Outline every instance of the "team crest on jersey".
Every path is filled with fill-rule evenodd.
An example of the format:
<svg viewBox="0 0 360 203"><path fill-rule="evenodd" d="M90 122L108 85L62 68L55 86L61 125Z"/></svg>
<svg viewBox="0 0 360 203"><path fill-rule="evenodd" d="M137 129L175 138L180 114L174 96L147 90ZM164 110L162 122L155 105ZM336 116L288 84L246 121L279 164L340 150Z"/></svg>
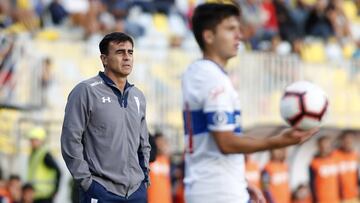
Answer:
<svg viewBox="0 0 360 203"><path fill-rule="evenodd" d="M226 112L222 111L223 112L215 112L213 116L213 121L215 125L222 125L227 123L228 121L227 115Z"/></svg>

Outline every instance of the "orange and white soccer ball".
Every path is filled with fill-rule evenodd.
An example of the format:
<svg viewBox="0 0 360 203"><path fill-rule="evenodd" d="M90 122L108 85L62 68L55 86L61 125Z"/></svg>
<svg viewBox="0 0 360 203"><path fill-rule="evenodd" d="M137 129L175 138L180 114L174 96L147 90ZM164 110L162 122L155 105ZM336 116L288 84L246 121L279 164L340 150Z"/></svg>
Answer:
<svg viewBox="0 0 360 203"><path fill-rule="evenodd" d="M282 118L291 126L296 129L305 130L320 126L327 111L328 107L328 99L325 92L318 86L310 82L306 81L299 81L293 83L286 87L282 98L280 104L280 110Z"/></svg>

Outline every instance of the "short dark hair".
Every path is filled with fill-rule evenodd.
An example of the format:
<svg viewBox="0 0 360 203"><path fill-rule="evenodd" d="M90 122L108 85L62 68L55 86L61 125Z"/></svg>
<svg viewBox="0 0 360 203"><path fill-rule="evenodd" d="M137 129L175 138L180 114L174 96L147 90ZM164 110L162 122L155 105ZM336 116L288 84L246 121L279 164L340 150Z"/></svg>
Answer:
<svg viewBox="0 0 360 203"><path fill-rule="evenodd" d="M132 37L124 33L120 32L114 32L106 35L104 37L99 44L100 53L106 55L108 54L108 49L110 42L115 42L119 43L120 42L124 42L129 41L132 45L134 48L134 43Z"/></svg>
<svg viewBox="0 0 360 203"><path fill-rule="evenodd" d="M19 175L15 174L11 174L9 177L9 180L14 180L21 181L21 179Z"/></svg>
<svg viewBox="0 0 360 203"><path fill-rule="evenodd" d="M330 137L325 135L321 135L323 136L318 137L317 142L317 144L319 144L324 141L326 140L330 140Z"/></svg>
<svg viewBox="0 0 360 203"><path fill-rule="evenodd" d="M221 23L223 19L233 16L240 17L240 11L239 7L231 4L210 3L206 3L200 5L195 8L194 14L192 18L192 30L196 40L200 48L204 51L205 45L204 40L202 35L204 30L214 30L217 25Z"/></svg>
<svg viewBox="0 0 360 203"><path fill-rule="evenodd" d="M25 183L22 187L22 191L29 190L34 190L34 188L32 184L30 183Z"/></svg>
<svg viewBox="0 0 360 203"><path fill-rule="evenodd" d="M350 135L351 136L355 135L357 132L355 130L349 129L345 129L340 133L339 138L340 140L344 139L348 136Z"/></svg>

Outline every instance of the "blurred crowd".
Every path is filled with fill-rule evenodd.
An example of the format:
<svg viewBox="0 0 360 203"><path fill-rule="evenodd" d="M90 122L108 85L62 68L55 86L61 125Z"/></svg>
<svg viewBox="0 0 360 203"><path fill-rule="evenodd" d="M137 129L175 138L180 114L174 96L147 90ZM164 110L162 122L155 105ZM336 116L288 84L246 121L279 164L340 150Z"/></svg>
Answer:
<svg viewBox="0 0 360 203"><path fill-rule="evenodd" d="M294 191L291 191L290 184L290 176L296 176L296 174L291 174L289 171L290 166L287 160L287 148L270 150L270 159L262 168L250 155L246 155L246 176L249 184L259 187L262 191L268 202L305 203L327 202L328 203L338 203L342 202L347 203L359 203L360 199L359 192L360 187L359 170L359 155L355 148L355 140L358 132L351 130L345 130L335 139L324 135L318 138L316 144L316 151L308 167L309 182L305 183L299 184Z"/></svg>
<svg viewBox="0 0 360 203"><path fill-rule="evenodd" d="M180 46L187 38L192 37L190 32L191 24L190 20L193 10L196 5L205 1L211 2L215 0L89 0L79 0L75 1L67 0L0 0L0 29L11 32L18 32L29 31L37 36L53 39L59 38L59 32L43 32L49 28L58 28L62 31L69 32L68 36L87 39L113 31L124 31L137 38L145 37L156 38L160 41L165 37L170 46ZM244 48L252 50L271 51L280 54L301 53L304 44L321 41L327 48L327 52L337 53L349 44L355 47L360 37L360 1L356 0L233 0L241 7L243 18ZM353 47L349 55L359 56ZM229 0L224 0L221 2L232 2Z"/></svg>

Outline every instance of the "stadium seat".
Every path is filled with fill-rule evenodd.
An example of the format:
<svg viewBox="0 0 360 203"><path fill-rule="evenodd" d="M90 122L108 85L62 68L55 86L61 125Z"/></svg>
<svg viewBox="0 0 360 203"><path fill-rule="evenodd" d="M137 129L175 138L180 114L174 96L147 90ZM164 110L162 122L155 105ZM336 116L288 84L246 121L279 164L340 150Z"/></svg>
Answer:
<svg viewBox="0 0 360 203"><path fill-rule="evenodd" d="M302 49L301 51L301 55L302 59L306 62L313 63L323 63L325 60L325 50L324 45L323 43L319 41L320 42L313 42L306 44L305 45Z"/></svg>

